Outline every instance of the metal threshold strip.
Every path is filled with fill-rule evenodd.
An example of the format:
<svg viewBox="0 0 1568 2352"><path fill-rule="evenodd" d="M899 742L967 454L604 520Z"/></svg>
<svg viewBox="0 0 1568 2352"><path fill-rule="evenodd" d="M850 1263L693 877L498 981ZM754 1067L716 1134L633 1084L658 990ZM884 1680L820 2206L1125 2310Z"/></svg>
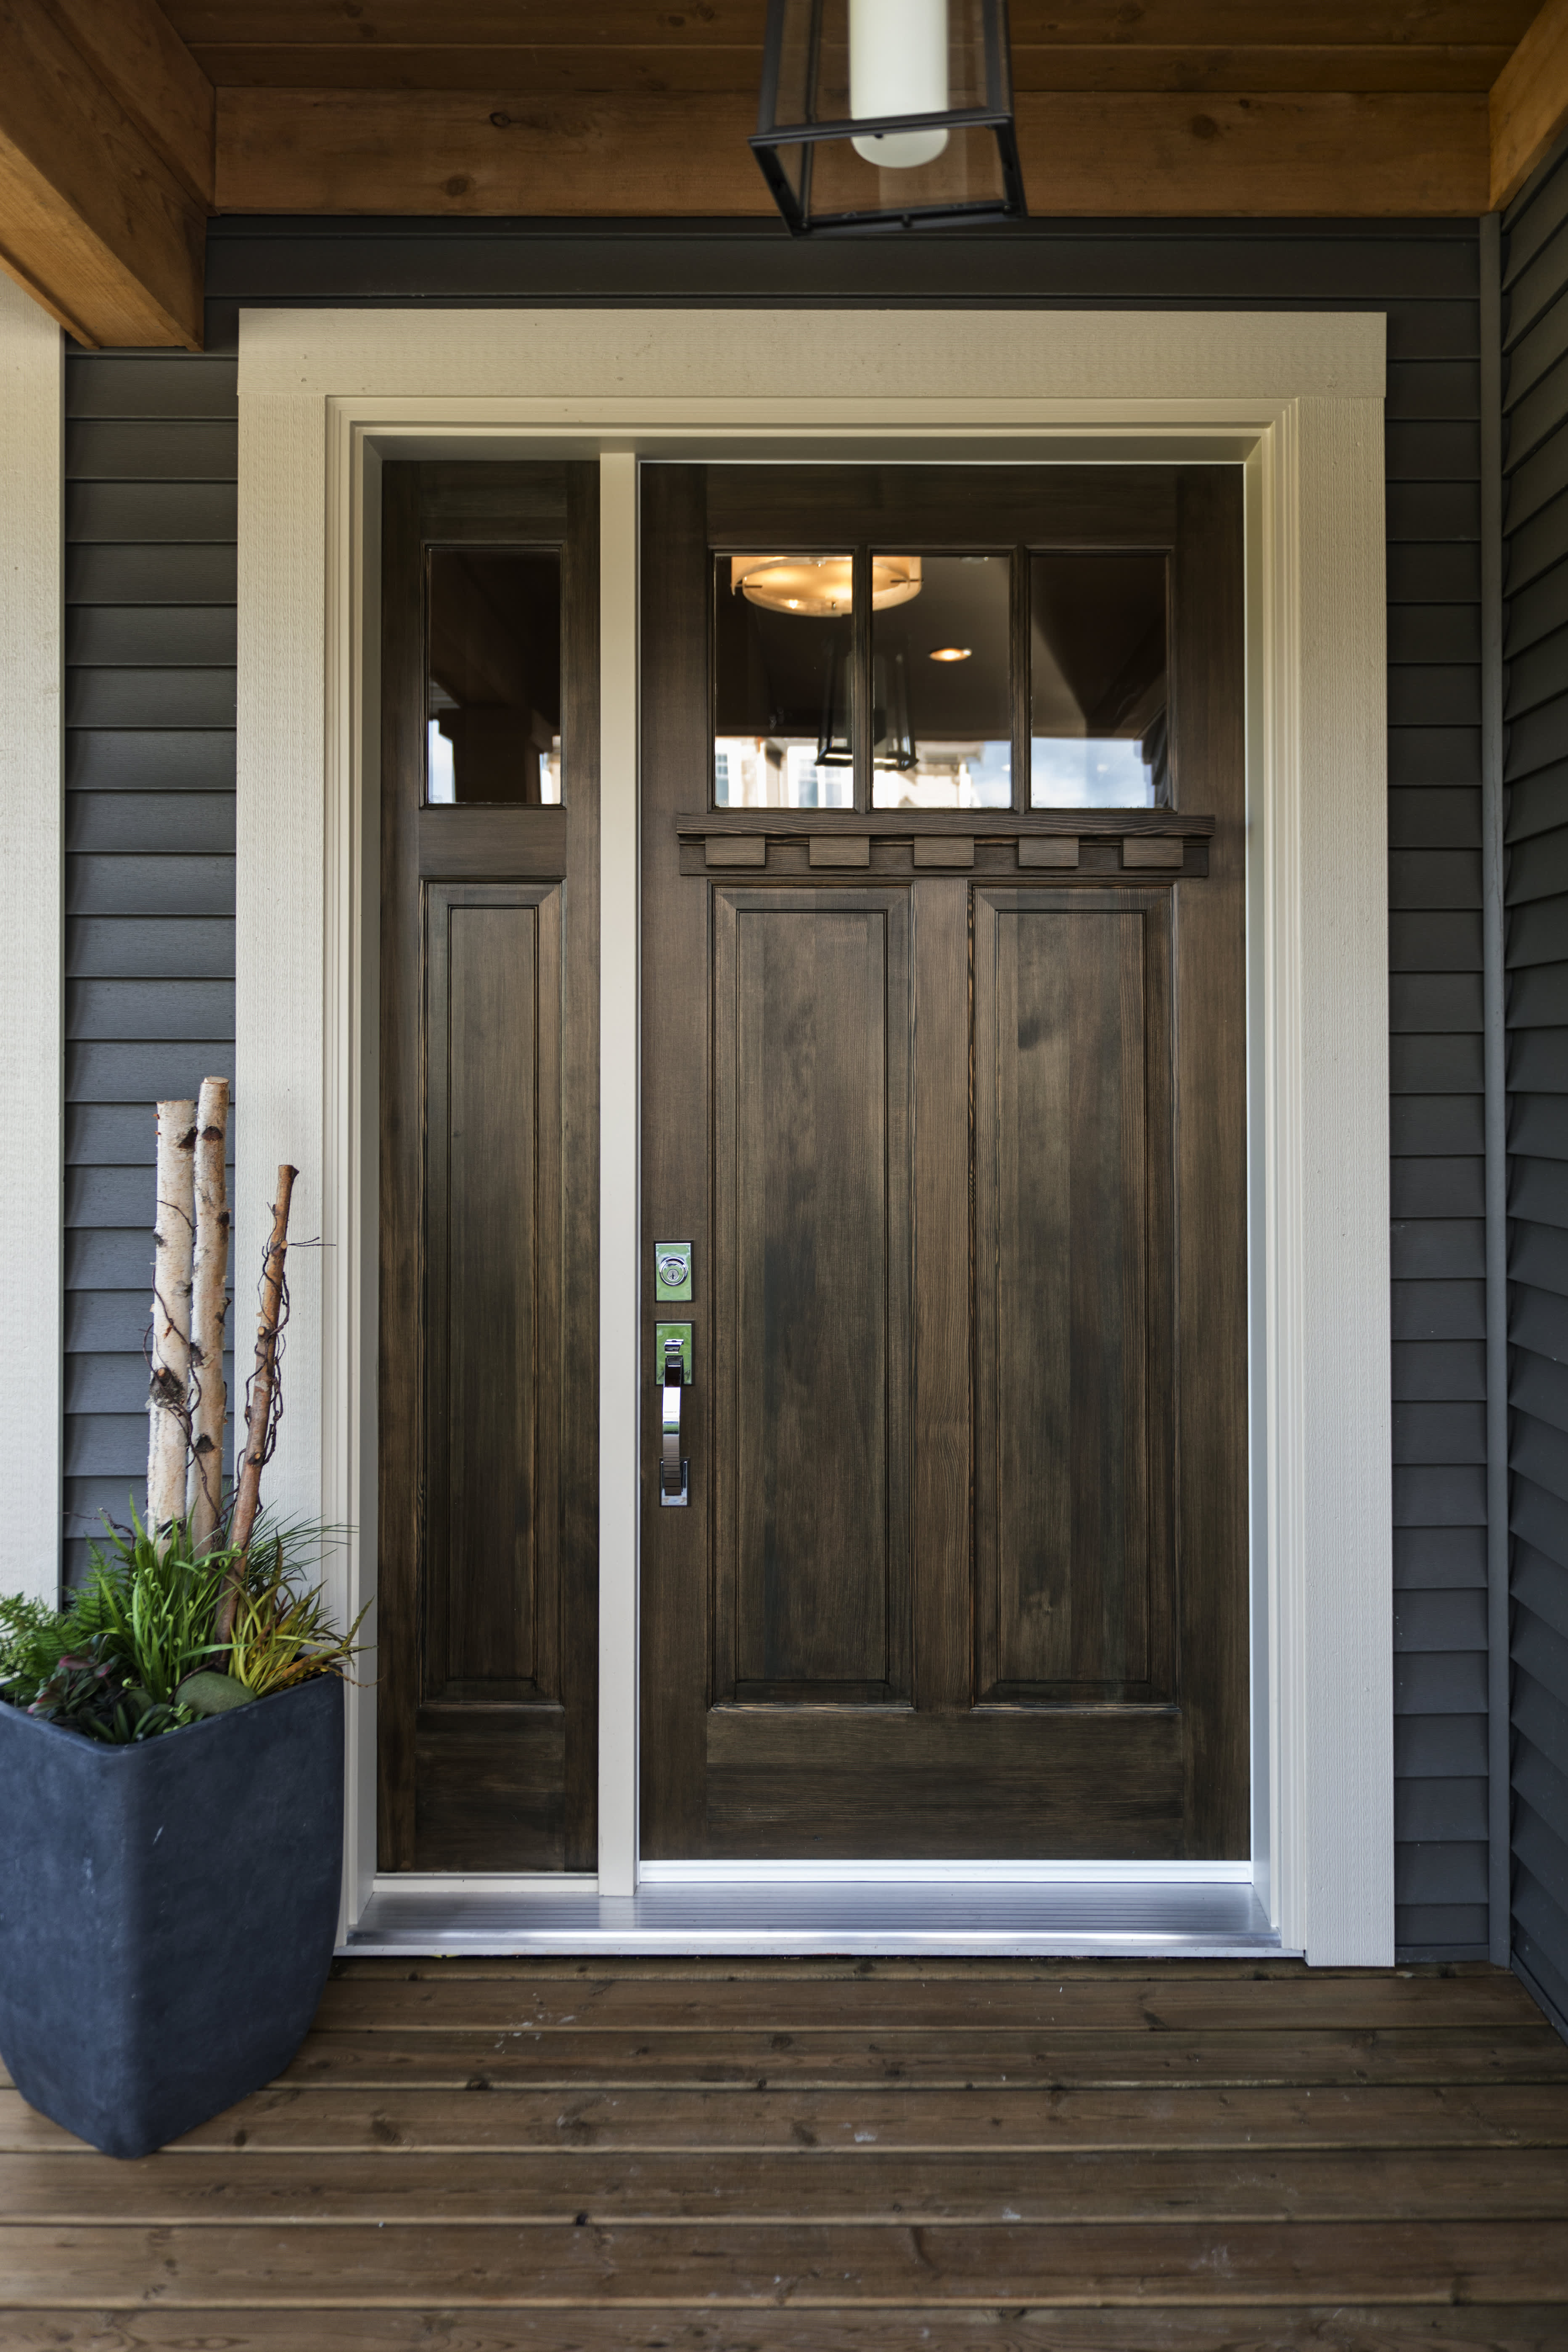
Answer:
<svg viewBox="0 0 1568 2352"><path fill-rule="evenodd" d="M382 1877L342 1950L355 1956L505 1954L721 1956L814 1954L1216 1958L1278 1956L1282 1948L1244 1865L1167 1865L1146 1872L1111 1865L1059 1866L958 1875L963 1864L929 1867L920 1874L898 1864L646 1866L638 1892L628 1897L602 1896L593 1878Z"/></svg>

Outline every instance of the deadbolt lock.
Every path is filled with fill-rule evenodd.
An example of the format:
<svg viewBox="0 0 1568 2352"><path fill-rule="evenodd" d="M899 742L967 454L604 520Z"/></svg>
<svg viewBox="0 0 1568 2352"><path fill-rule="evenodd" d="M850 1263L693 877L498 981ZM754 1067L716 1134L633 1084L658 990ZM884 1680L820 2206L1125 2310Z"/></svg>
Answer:
<svg viewBox="0 0 1568 2352"><path fill-rule="evenodd" d="M654 1249L655 1289L656 1301L689 1301L692 1297L692 1244L688 1242L658 1242Z"/></svg>

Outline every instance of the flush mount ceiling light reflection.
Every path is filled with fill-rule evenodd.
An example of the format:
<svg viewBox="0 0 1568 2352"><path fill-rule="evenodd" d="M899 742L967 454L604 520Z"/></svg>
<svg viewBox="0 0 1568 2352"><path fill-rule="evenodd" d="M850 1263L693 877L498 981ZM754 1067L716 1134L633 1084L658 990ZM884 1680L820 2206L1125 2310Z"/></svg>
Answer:
<svg viewBox="0 0 1568 2352"><path fill-rule="evenodd" d="M772 556L736 556L731 559L731 592L741 592L748 601L766 609L813 617L832 617L848 614L853 609L853 559L847 557ZM877 555L870 558L872 610L882 610L908 602L921 593L921 558Z"/></svg>
<svg viewBox="0 0 1568 2352"><path fill-rule="evenodd" d="M757 132L750 143L791 232L941 226L1024 215L1026 207L1015 132L1006 0L770 0Z"/></svg>
<svg viewBox="0 0 1568 2352"><path fill-rule="evenodd" d="M928 656L931 661L942 663L953 663L964 661L972 657L972 649L951 646L933 649Z"/></svg>

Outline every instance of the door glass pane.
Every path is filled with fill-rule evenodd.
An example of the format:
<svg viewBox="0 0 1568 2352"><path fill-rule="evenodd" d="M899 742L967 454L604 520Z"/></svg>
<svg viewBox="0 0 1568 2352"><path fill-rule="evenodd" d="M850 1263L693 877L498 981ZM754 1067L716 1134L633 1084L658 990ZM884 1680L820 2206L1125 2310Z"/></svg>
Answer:
<svg viewBox="0 0 1568 2352"><path fill-rule="evenodd" d="M928 808L1004 807L1011 805L1010 558L1006 555L879 555L873 556L872 683L874 806ZM888 577L880 596L875 585L879 570Z"/></svg>
<svg viewBox="0 0 1568 2352"><path fill-rule="evenodd" d="M426 801L430 803L496 803L538 805L562 801L561 711L562 695L561 560L558 551L478 550L433 548L428 558L428 650Z"/></svg>
<svg viewBox="0 0 1568 2352"><path fill-rule="evenodd" d="M1031 659L1030 802L1033 806L1169 806L1171 784L1167 729L1166 560L1162 554L1056 553L1034 555L1030 562Z"/></svg>
<svg viewBox="0 0 1568 2352"><path fill-rule="evenodd" d="M851 709L853 561L849 555L787 554L716 555L713 569L715 671L714 800L719 806L851 807L854 800Z"/></svg>

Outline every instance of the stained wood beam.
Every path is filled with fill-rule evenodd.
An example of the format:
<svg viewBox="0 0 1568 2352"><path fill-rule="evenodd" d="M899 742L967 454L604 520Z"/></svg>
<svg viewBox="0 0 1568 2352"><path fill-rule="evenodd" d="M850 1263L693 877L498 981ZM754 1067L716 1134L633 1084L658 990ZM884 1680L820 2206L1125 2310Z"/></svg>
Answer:
<svg viewBox="0 0 1568 2352"><path fill-rule="evenodd" d="M1568 0L1546 0L1491 89L1489 105L1491 162L1489 207L1500 211L1510 202L1568 123Z"/></svg>
<svg viewBox="0 0 1568 2352"><path fill-rule="evenodd" d="M224 212L571 216L770 215L772 204L745 142L755 122L755 93L552 100L502 92L227 89L218 92L216 205ZM1051 215L1467 215L1487 208L1489 162L1485 94L1034 92L1017 98L1020 148L1031 210Z"/></svg>
<svg viewBox="0 0 1568 2352"><path fill-rule="evenodd" d="M0 265L86 345L201 347L205 215L212 194L212 90L152 0L0 0Z"/></svg>

